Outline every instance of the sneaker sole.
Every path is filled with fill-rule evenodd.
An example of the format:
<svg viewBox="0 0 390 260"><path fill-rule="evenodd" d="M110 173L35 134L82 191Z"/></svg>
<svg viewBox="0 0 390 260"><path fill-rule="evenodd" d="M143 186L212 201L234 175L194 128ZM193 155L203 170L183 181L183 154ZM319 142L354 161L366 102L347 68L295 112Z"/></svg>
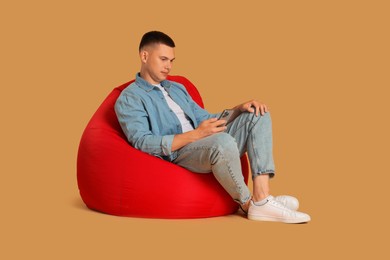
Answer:
<svg viewBox="0 0 390 260"><path fill-rule="evenodd" d="M248 218L248 219L256 221L263 221L280 222L292 224L305 223L310 221L311 219L310 217L298 219L291 219L279 218L263 216L250 215L249 213Z"/></svg>

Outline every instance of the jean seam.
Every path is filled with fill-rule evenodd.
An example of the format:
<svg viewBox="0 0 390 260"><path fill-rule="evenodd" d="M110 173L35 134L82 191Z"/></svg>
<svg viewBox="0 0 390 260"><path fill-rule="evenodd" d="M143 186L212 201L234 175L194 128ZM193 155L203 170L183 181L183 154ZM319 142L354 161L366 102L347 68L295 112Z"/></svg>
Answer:
<svg viewBox="0 0 390 260"><path fill-rule="evenodd" d="M260 157L256 149L255 150L253 146L254 140L254 136L252 135L250 135L251 141L250 143L251 149L254 155L255 155L255 160L257 160L259 157L260 159ZM255 174L259 174L256 172L252 172L252 178ZM254 158L250 158L253 160ZM253 164L253 162L250 163ZM249 146L248 144L247 146Z"/></svg>
<svg viewBox="0 0 390 260"><path fill-rule="evenodd" d="M232 173L231 166L228 160L226 160L223 153L219 151L219 152L221 155L221 159L223 159L226 163L229 173L229 175L236 185L236 188L237 186L240 193L241 193L242 189L241 190L241 186L239 186L237 181L235 177L234 177ZM214 152L216 150L218 150L214 148Z"/></svg>

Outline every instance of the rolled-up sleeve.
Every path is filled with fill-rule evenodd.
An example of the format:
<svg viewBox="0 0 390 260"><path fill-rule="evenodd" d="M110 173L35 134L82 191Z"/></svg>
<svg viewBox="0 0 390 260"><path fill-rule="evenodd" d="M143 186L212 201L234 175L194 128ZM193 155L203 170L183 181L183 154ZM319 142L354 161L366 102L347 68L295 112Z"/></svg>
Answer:
<svg viewBox="0 0 390 260"><path fill-rule="evenodd" d="M161 148L162 146L162 152L164 156L170 156L172 152L172 145L174 137L174 135L166 135L162 137L162 143Z"/></svg>
<svg viewBox="0 0 390 260"><path fill-rule="evenodd" d="M150 128L149 117L143 103L140 99L133 95L123 94L125 95L120 95L115 104L115 112L121 127L129 142L135 148L152 155L161 157L166 156L170 156L172 152L171 149L174 135L157 136L152 133Z"/></svg>

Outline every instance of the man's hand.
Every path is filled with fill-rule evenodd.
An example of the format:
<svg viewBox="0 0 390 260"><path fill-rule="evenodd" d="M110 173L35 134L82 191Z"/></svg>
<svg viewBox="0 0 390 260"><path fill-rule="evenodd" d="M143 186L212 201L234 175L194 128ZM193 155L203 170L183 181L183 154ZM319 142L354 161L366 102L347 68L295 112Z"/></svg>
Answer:
<svg viewBox="0 0 390 260"><path fill-rule="evenodd" d="M216 118L211 118L206 120L205 120L194 130L197 132L199 139L203 138L216 133L222 132L226 130L226 125L225 127L226 121L227 120L219 120Z"/></svg>
<svg viewBox="0 0 390 260"><path fill-rule="evenodd" d="M242 112L246 112L246 111L251 113L255 112L256 116L258 116L259 112L262 116L263 115L268 112L268 107L264 104L256 100L252 100L247 102L246 102L235 107L235 109L239 109Z"/></svg>

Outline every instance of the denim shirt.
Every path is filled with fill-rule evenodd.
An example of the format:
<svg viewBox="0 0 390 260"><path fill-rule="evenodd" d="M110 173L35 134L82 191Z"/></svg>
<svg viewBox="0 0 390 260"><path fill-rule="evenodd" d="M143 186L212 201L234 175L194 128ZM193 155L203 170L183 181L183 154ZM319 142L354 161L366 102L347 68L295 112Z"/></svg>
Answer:
<svg viewBox="0 0 390 260"><path fill-rule="evenodd" d="M132 83L122 91L115 104L115 111L122 129L131 145L137 149L147 153L172 162L177 157L177 153L171 151L174 135L182 133L182 128L179 120L174 112L170 109L162 92L158 87L152 85L146 81L137 74L135 82ZM168 93L171 98L180 106L192 124L195 130L202 121L219 115L217 114L210 114L193 101L183 85L169 80L165 80L160 83Z"/></svg>

